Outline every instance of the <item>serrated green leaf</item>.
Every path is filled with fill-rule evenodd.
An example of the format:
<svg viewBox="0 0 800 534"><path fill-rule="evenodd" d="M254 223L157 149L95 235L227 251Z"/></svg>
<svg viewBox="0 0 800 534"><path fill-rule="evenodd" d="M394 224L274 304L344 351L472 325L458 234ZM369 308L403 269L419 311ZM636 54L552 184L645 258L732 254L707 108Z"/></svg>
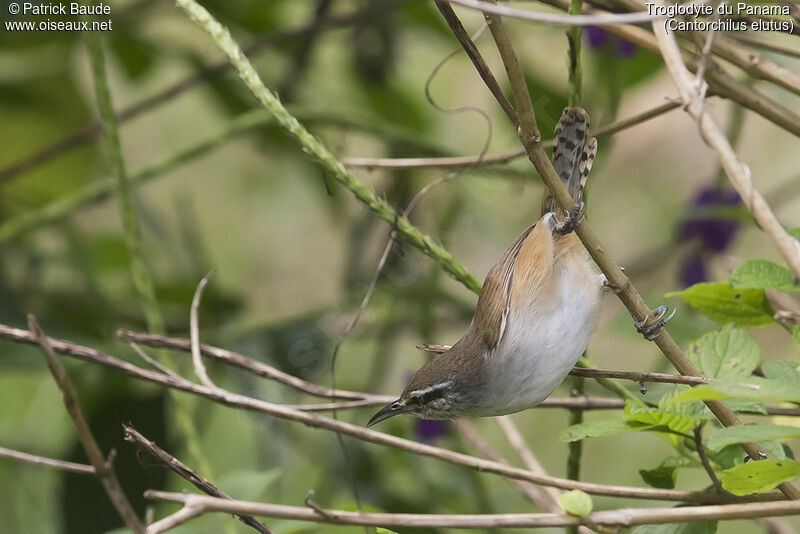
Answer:
<svg viewBox="0 0 800 534"><path fill-rule="evenodd" d="M715 534L717 530L717 521L698 521L700 522L680 523L672 523L652 525L643 525L634 529L630 534Z"/></svg>
<svg viewBox="0 0 800 534"><path fill-rule="evenodd" d="M563 443L577 441L590 437L600 437L616 435L647 430L652 426L634 421L620 419L618 420L604 420L578 424L566 428L559 437L559 441Z"/></svg>
<svg viewBox="0 0 800 534"><path fill-rule="evenodd" d="M766 378L793 385L800 386L800 363L790 360L778 360L764 363L762 369Z"/></svg>
<svg viewBox="0 0 800 534"><path fill-rule="evenodd" d="M692 362L706 377L728 379L736 379L749 376L761 361L761 350L758 344L749 333L736 328L731 324L727 324L721 330L707 333L689 346L687 354Z"/></svg>
<svg viewBox="0 0 800 534"><path fill-rule="evenodd" d="M670 400L669 404L691 401L708 400L739 399L759 401L790 402L800 402L800 387L775 380L751 376L745 380L733 382L734 381L717 380L683 391Z"/></svg>
<svg viewBox="0 0 800 534"><path fill-rule="evenodd" d="M584 517L590 514L593 508L593 503L591 497L583 491L577 490L573 490L562 493L558 498L558 502L567 513L577 516Z"/></svg>
<svg viewBox="0 0 800 534"><path fill-rule="evenodd" d="M758 327L773 324L772 311L762 290L732 288L728 282L709 282L696 284L680 292L667 293L666 297L678 296L688 304L706 315L713 320L721 324L732 322L741 327Z"/></svg>
<svg viewBox="0 0 800 534"><path fill-rule="evenodd" d="M670 402L677 392L672 392L662 397L658 408L636 405L627 400L624 412L627 418L652 427L666 427L675 432L686 433L692 430L700 421L703 407L701 403L687 403L679 404Z"/></svg>
<svg viewBox="0 0 800 534"><path fill-rule="evenodd" d="M639 474L648 485L658 488L667 489L674 489L678 469L692 465L693 463L690 459L683 457L668 457L663 460L659 466L651 470L639 470Z"/></svg>
<svg viewBox="0 0 800 534"><path fill-rule="evenodd" d="M731 277L730 282L731 286L735 288L766 289L789 292L796 291L800 291L800 284L795 284L795 276L794 272L787 268L770 261L761 259L747 261L735 269Z"/></svg>
<svg viewBox="0 0 800 534"><path fill-rule="evenodd" d="M762 493L770 490L784 482L792 480L800 475L800 462L789 460L769 460L752 461L732 468L722 472L720 479L724 489L735 495L740 496L756 493Z"/></svg>
<svg viewBox="0 0 800 534"><path fill-rule="evenodd" d="M757 442L765 440L776 440L796 437L800 437L800 427L769 424L745 424L719 429L714 432L709 438L706 445L710 449L717 450L732 444L750 442Z"/></svg>

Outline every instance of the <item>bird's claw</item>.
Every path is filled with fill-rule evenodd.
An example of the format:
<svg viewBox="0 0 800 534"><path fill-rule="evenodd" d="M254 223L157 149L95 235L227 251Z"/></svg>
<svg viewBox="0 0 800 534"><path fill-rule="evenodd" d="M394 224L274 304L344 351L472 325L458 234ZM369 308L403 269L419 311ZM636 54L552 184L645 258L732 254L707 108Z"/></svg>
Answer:
<svg viewBox="0 0 800 534"><path fill-rule="evenodd" d="M557 222L554 228L554 231L561 235L565 235L574 231L583 221L585 217L584 212L585 206L585 202L581 202L573 209L572 213L566 211L564 220Z"/></svg>
<svg viewBox="0 0 800 534"><path fill-rule="evenodd" d="M635 321L635 325L638 332L642 334L648 341L654 341L662 332L662 327L664 326L674 317L677 310L673 310L669 316L665 317L668 310L668 306L662 305L652 311L654 316L651 322L650 315L645 315L642 321Z"/></svg>

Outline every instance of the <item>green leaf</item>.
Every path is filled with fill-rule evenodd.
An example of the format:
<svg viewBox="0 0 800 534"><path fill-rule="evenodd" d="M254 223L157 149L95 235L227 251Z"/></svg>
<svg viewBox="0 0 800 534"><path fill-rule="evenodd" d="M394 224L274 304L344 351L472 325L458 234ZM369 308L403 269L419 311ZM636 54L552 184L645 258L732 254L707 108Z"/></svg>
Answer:
<svg viewBox="0 0 800 534"><path fill-rule="evenodd" d="M751 376L741 381L733 381L717 380L683 391L669 400L669 404L703 400L742 399L757 401L792 402L800 402L800 387L775 380Z"/></svg>
<svg viewBox="0 0 800 534"><path fill-rule="evenodd" d="M736 379L749 376L758 365L761 358L761 350L759 346L749 333L735 328L732 324L726 324L721 330L708 333L689 346L688 357L697 368L707 377L726 379Z"/></svg>
<svg viewBox="0 0 800 534"><path fill-rule="evenodd" d="M604 420L574 425L566 428L558 438L562 443L578 441L588 437L601 437L641 431L649 429L653 425L644 424L634 421L621 419L617 420Z"/></svg>
<svg viewBox="0 0 800 534"><path fill-rule="evenodd" d="M797 228L789 229L788 232L791 236L800 241L800 227Z"/></svg>
<svg viewBox="0 0 800 534"><path fill-rule="evenodd" d="M728 406L728 408L735 412L741 412L758 413L764 415L768 414L765 403L760 402L743 400L739 399L730 400L724 401L724 404Z"/></svg>
<svg viewBox="0 0 800 534"><path fill-rule="evenodd" d="M700 522L682 523L672 523L652 525L643 525L634 529L630 534L715 534L717 530L717 521L698 521Z"/></svg>
<svg viewBox="0 0 800 534"><path fill-rule="evenodd" d="M732 287L737 288L766 289L789 292L796 291L800 291L800 284L795 284L795 276L794 272L787 268L767 260L759 259L748 261L736 268L731 276L730 283Z"/></svg>
<svg viewBox="0 0 800 534"><path fill-rule="evenodd" d="M593 510L593 503L591 497L581 490L572 490L561 494L558 498L558 502L564 509L568 513L572 515L583 517L587 516Z"/></svg>
<svg viewBox="0 0 800 534"><path fill-rule="evenodd" d="M397 534L396 532L385 528L379 527L377 527L376 530L376 534Z"/></svg>
<svg viewBox="0 0 800 534"><path fill-rule="evenodd" d="M799 345L800 345L800 325L793 325L792 328L792 336L795 342Z"/></svg>
<svg viewBox="0 0 800 534"><path fill-rule="evenodd" d="M767 362L763 365L762 369L766 378L793 385L800 386L800 363L790 360L779 360L777 361Z"/></svg>
<svg viewBox="0 0 800 534"><path fill-rule="evenodd" d="M624 412L626 417L634 421L655 427L666 427L672 431L685 434L692 430L701 421L705 406L701 403L676 403L672 401L680 392L677 388L661 398L657 408L633 404L627 400Z"/></svg>
<svg viewBox="0 0 800 534"><path fill-rule="evenodd" d="M744 424L720 429L714 432L709 438L706 445L710 449L717 450L732 444L750 442L756 442L766 440L773 440L800 437L800 427L769 424L758 425L754 424Z"/></svg>
<svg viewBox="0 0 800 534"><path fill-rule="evenodd" d="M683 457L668 457L663 460L659 466L651 470L639 470L639 474L648 485L658 488L667 489L674 489L678 469L692 465L694 464L690 459Z"/></svg>
<svg viewBox="0 0 800 534"><path fill-rule="evenodd" d="M682 291L669 293L666 297L678 296L688 304L706 315L713 320L721 324L733 322L742 327L758 327L773 324L772 311L762 290L732 288L728 282L710 282L696 284Z"/></svg>
<svg viewBox="0 0 800 534"><path fill-rule="evenodd" d="M762 493L770 490L784 482L792 480L800 475L800 462L789 460L769 460L752 461L732 468L722 472L720 479L724 489L735 495L740 496L756 493Z"/></svg>

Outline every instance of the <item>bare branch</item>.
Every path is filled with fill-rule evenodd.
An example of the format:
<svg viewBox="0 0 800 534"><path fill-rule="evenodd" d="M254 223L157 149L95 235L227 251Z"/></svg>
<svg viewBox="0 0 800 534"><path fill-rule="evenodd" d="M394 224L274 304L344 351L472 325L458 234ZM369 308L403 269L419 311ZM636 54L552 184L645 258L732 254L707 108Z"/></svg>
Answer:
<svg viewBox="0 0 800 534"><path fill-rule="evenodd" d="M382 158L348 157L342 158L342 162L345 166L352 167L380 168L447 168L467 166L479 167L504 163L526 155L525 149L518 149L501 154L490 156L431 157L427 158ZM657 117L680 106L680 102L676 100L669 100L664 103L624 119L619 120L590 131L589 135L597 137L613 134ZM541 143L545 149L552 149L556 145L556 140L548 140Z"/></svg>
<svg viewBox="0 0 800 534"><path fill-rule="evenodd" d="M95 475L95 471L94 466L66 461L63 461L35 455L2 447L0 447L0 457L4 457L40 465L42 465L80 474Z"/></svg>
<svg viewBox="0 0 800 534"><path fill-rule="evenodd" d="M515 528L532 528L555 527L578 525L615 527L620 528L639 525L710 520L746 519L769 516L795 515L800 511L800 501L791 501L669 508L629 508L591 513L585 518L548 513L512 514L415 514L363 513L326 509L319 511L306 507L293 506L221 499L203 496L148 490L144 496L149 499L182 504L193 509L193 516L208 512L245 513L256 515L342 525L366 525L388 527L409 527L483 529L496 527ZM158 534L166 531L166 519L150 525L149 534Z"/></svg>
<svg viewBox="0 0 800 534"><path fill-rule="evenodd" d="M740 498L721 496L712 493L609 485L563 479L558 477L539 475L528 470L513 467L390 435L341 421L302 411L283 405L268 402L219 389L215 390L185 379L177 380L161 373L141 368L94 349L54 339L46 338L54 351L75 356L85 361L105 366L133 377L203 397L225 405L302 423L310 427L319 428L347 435L363 441L393 447L416 454L433 457L446 462L504 476L565 489L579 489L588 493L608 496L703 503L769 501L781 498L780 493L772 492ZM0 336L24 343L35 344L34 336L29 332L0 325Z"/></svg>
<svg viewBox="0 0 800 534"><path fill-rule="evenodd" d="M196 288L191 305L190 318L190 339L192 360L195 373L202 383L209 388L214 389L218 387L211 381L202 360L199 338L198 311L204 289L214 274L213 269L201 279Z"/></svg>
<svg viewBox="0 0 800 534"><path fill-rule="evenodd" d="M145 454L156 461L164 467L174 472L208 495L226 499L232 499L226 493L220 490L212 483L198 474L193 470L146 438L130 425L123 425L124 439L134 445L140 454ZM240 521L263 534L270 534L273 532L261 522L249 515L236 514Z"/></svg>
<svg viewBox="0 0 800 534"><path fill-rule="evenodd" d="M632 24L668 18L665 14L655 14L647 12L595 15L566 15L520 10L479 0L447 0L448 2L456 4L472 9L481 11L485 14L489 14L534 22L540 22L549 24L571 26L607 26L623 24ZM683 5L699 5L705 3L700 1L688 2Z"/></svg>
<svg viewBox="0 0 800 534"><path fill-rule="evenodd" d="M44 333L33 315L29 313L28 318L29 328L33 339L39 346L47 361L48 366L54 379L60 390L65 407L74 425L80 441L93 467L95 475L98 477L116 510L127 526L136 534L145 534L145 529L126 497L119 483L113 470L103 455L84 417L79 405L76 392L65 369L56 356L50 340Z"/></svg>

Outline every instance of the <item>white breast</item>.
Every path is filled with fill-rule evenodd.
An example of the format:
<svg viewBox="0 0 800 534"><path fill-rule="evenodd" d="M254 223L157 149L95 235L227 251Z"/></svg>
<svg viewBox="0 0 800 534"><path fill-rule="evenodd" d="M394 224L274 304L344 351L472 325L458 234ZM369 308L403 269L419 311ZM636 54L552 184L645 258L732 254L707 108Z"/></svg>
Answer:
<svg viewBox="0 0 800 534"><path fill-rule="evenodd" d="M556 269L558 284L556 294L545 310L541 305L517 310L509 315L503 339L493 353L486 356L490 363L488 396L482 404L485 409L480 415L498 415L516 412L536 405L549 396L563 380L587 347L598 320L602 286L599 275L592 269L589 263L578 255L568 255L558 262Z"/></svg>

